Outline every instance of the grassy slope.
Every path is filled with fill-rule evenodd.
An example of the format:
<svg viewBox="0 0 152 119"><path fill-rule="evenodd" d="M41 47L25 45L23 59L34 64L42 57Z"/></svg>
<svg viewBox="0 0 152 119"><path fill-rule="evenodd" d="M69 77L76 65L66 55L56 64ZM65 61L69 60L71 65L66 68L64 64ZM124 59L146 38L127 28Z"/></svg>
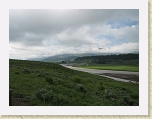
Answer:
<svg viewBox="0 0 152 119"><path fill-rule="evenodd" d="M94 69L105 70L116 70L125 71L129 71L138 72L139 70L139 66L133 65L116 65L109 64L105 65L98 65L84 66L79 66L77 67L86 68Z"/></svg>
<svg viewBox="0 0 152 119"><path fill-rule="evenodd" d="M82 106L87 105L91 106L96 105L106 105L104 106L111 105L139 105L139 84L128 83L115 81L107 78L91 74L78 71L71 70L61 66L57 64L40 62L32 61L10 60L9 69L9 86L13 91L12 93L13 97L18 98L24 98L28 97L28 100L25 101L31 105L60 105L77 106L75 105ZM50 82L45 81L47 76L50 81Z"/></svg>

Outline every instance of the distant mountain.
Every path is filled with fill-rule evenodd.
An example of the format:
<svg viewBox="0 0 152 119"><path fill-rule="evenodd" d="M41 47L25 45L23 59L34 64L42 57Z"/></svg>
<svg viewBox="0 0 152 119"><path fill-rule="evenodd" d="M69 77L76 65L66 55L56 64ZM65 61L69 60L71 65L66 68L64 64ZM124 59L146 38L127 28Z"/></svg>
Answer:
<svg viewBox="0 0 152 119"><path fill-rule="evenodd" d="M37 61L41 61L45 58L30 58L26 60Z"/></svg>
<svg viewBox="0 0 152 119"><path fill-rule="evenodd" d="M85 53L81 54L64 54L52 56L46 58L41 61L48 62L55 62L68 61L72 61L77 58L80 57L88 56L92 56L101 55L99 53L95 54L97 53ZM103 54L102 53L102 55L103 55ZM105 55L106 55L106 54L105 53Z"/></svg>
<svg viewBox="0 0 152 119"><path fill-rule="evenodd" d="M72 61L78 57L89 56L93 56L96 54L90 53L86 53L82 54L62 54L48 57L38 58L40 57L36 58L30 58L26 60L37 61L51 62L55 62L68 61Z"/></svg>
<svg viewBox="0 0 152 119"><path fill-rule="evenodd" d="M54 62L69 61L73 61L77 58L80 57L91 56L106 55L117 54L121 54L119 53L84 53L80 54L62 54L48 57L38 58L30 58L26 60L39 61L50 62Z"/></svg>
<svg viewBox="0 0 152 119"><path fill-rule="evenodd" d="M57 55L48 57L42 60L45 62L58 62L70 60L75 60L73 59L78 58L76 56L68 54L65 54L61 55Z"/></svg>

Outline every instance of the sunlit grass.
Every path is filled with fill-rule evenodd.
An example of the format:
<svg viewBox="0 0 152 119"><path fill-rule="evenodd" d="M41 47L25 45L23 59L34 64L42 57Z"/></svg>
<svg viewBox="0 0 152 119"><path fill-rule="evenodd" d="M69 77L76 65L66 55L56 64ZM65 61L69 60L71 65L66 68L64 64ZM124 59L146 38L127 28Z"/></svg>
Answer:
<svg viewBox="0 0 152 119"><path fill-rule="evenodd" d="M111 70L124 71L129 71L138 72L139 70L139 66L134 66L120 65L97 65L99 66L95 65L97 66L79 66L77 67L84 68L96 69L103 70Z"/></svg>

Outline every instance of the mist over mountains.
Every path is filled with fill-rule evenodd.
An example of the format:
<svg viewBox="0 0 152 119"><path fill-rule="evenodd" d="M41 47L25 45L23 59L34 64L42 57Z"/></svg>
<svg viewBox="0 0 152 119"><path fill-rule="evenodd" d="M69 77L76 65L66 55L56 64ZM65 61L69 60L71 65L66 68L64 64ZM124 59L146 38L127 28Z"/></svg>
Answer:
<svg viewBox="0 0 152 119"><path fill-rule="evenodd" d="M26 60L30 60L38 61L51 62L59 62L64 60L65 61L72 61L77 58L79 57L88 56L92 56L103 55L107 55L111 53L83 53L81 54L61 54L48 57L38 58L30 58Z"/></svg>
<svg viewBox="0 0 152 119"><path fill-rule="evenodd" d="M75 59L79 57L92 56L96 56L107 55L111 55L112 53L83 53L81 54L62 54L48 57L36 58L30 58L26 60L39 61L50 62L54 62L69 61L74 61ZM122 54L120 53L113 53L114 54L119 55L117 54ZM132 54L139 54L135 52L135 53Z"/></svg>

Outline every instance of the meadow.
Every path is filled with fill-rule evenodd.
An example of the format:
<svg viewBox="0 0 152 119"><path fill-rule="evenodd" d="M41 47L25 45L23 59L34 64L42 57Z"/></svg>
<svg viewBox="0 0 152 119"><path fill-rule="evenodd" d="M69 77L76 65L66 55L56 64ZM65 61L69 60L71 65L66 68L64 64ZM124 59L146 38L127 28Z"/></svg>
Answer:
<svg viewBox="0 0 152 119"><path fill-rule="evenodd" d="M89 65L82 66L78 66L78 67L83 68L95 69L104 70L111 70L124 71L128 71L139 72L139 66L137 65L127 65L115 64L117 65L113 64L101 64L95 65L97 64L90 64L92 65L87 66Z"/></svg>
<svg viewBox="0 0 152 119"><path fill-rule="evenodd" d="M11 95L12 102L12 106L139 106L139 83L121 82L117 81L107 78L100 76L87 73L73 70L63 67L58 64L53 63L36 61L21 60L17 60L9 59L9 88L12 89L12 97Z"/></svg>

